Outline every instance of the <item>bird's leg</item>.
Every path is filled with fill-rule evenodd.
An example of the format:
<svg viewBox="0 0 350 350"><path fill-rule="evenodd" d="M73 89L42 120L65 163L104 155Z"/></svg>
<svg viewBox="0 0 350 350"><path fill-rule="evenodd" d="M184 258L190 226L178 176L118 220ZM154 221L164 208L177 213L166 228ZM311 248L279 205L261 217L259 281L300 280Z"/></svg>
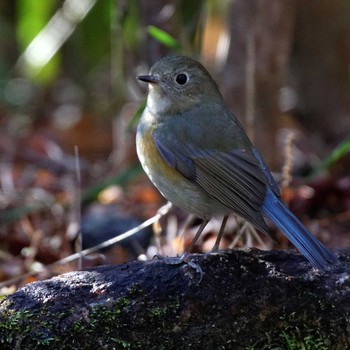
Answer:
<svg viewBox="0 0 350 350"><path fill-rule="evenodd" d="M204 219L199 228L195 236L190 245L189 249L183 253L184 254L180 257L168 257L156 256L156 258L165 261L166 264L172 265L176 265L184 263L191 267L193 269L198 273L200 274L200 277L198 283L201 281L204 274L200 266L194 262L190 260L190 253L195 245L204 229L210 220L211 219Z"/></svg>
<svg viewBox="0 0 350 350"><path fill-rule="evenodd" d="M172 264L180 264L184 262L187 263L189 262L190 253L195 245L204 229L210 220L208 219L204 219L199 228L189 247L180 257L176 257L166 258L164 259L167 259L167 263ZM165 258L163 257L162 257L163 259Z"/></svg>
<svg viewBox="0 0 350 350"><path fill-rule="evenodd" d="M223 218L221 226L216 240L214 245L212 249L212 252L214 252L218 251L220 242L222 238L224 231L229 215L225 215Z"/></svg>
<svg viewBox="0 0 350 350"><path fill-rule="evenodd" d="M184 255L189 254L191 252L199 238L204 229L210 220L211 219L203 219L203 221L200 226L187 251L187 252L184 253Z"/></svg>

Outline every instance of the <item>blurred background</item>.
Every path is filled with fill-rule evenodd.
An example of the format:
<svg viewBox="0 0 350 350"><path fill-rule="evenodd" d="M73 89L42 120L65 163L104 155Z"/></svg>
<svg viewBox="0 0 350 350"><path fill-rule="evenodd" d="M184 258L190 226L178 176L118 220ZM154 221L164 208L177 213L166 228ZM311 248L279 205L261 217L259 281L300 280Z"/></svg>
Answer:
<svg viewBox="0 0 350 350"><path fill-rule="evenodd" d="M143 173L135 152L135 128L145 103L146 87L134 78L139 74L146 74L153 63L166 54L184 54L200 60L212 74L231 109L243 123L249 135L273 171L283 190L283 196L297 216L332 250L350 246L350 82L350 2L345 0L326 1L274 0L177 0L171 1L155 0L0 0L0 278L2 295L11 292L18 286L36 279L71 270L103 263L120 263L130 260L151 258L154 254L177 255L188 245L199 222L194 218L184 229L187 214L175 208L159 222L114 245L76 261L64 264L54 263L82 249L91 247L135 227L155 214L165 201ZM225 232L222 248L254 246L267 249L289 246L278 234L279 245L275 245L232 217ZM212 220L195 251L210 251L220 225L220 220ZM179 230L185 232L185 238L177 236Z"/></svg>

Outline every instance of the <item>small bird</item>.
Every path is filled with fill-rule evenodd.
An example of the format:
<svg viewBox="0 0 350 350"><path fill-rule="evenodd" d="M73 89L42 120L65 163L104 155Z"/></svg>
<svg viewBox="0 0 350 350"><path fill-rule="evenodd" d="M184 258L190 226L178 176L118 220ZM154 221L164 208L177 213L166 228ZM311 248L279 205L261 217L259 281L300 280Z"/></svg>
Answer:
<svg viewBox="0 0 350 350"><path fill-rule="evenodd" d="M279 188L259 152L255 149L237 118L229 110L216 84L202 64L193 59L182 56L166 56L152 66L148 75L143 75L136 77L149 85L147 104L138 124L136 137L137 153L145 172L164 197L175 205L203 219L202 223L191 244L190 251L206 225L213 216L220 215L224 217L214 249L217 249L228 217L232 212L237 214L266 234L272 235L263 217L268 217L315 267L322 270L337 262L335 255L316 239L281 201Z"/></svg>

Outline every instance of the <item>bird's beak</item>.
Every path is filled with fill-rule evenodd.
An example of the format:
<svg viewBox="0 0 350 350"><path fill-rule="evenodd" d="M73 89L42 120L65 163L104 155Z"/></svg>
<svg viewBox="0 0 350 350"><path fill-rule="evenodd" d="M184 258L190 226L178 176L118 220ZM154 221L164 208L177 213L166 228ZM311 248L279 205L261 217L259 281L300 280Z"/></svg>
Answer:
<svg viewBox="0 0 350 350"><path fill-rule="evenodd" d="M153 75L141 75L136 78L144 82L152 84L157 84L159 82L158 78L157 78Z"/></svg>

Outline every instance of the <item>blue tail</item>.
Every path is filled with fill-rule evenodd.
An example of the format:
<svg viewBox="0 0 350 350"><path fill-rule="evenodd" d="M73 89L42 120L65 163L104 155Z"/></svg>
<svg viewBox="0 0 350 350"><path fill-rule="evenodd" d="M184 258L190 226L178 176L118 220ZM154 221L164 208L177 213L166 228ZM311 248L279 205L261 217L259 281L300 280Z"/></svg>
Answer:
<svg viewBox="0 0 350 350"><path fill-rule="evenodd" d="M275 224L293 244L315 267L321 270L325 270L330 265L337 263L337 259L335 255L316 239L304 226L285 205L269 188L262 206L262 211L265 216L272 220Z"/></svg>

